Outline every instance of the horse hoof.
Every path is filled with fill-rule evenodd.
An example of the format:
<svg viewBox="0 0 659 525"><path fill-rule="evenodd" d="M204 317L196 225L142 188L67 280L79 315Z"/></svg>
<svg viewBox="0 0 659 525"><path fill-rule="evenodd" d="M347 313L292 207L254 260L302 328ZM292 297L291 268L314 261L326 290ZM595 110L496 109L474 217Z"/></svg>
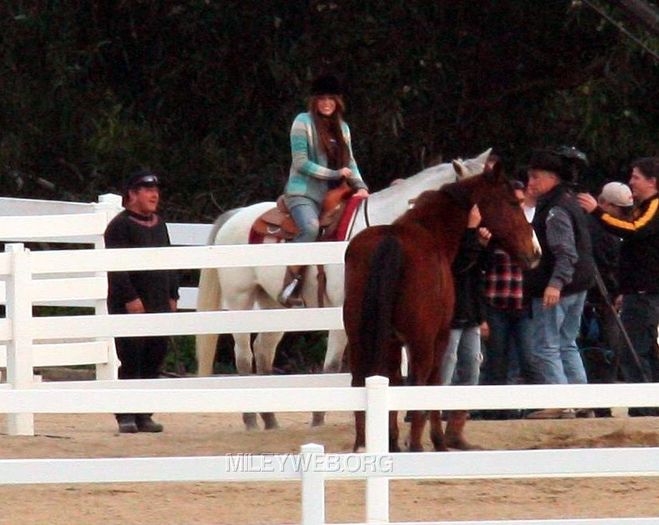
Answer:
<svg viewBox="0 0 659 525"><path fill-rule="evenodd" d="M449 450L447 446L443 435L442 436L434 435L436 434L431 434L431 441L433 445L434 450L440 452L445 452Z"/></svg>
<svg viewBox="0 0 659 525"><path fill-rule="evenodd" d="M262 413L261 416L264 422L265 430L274 430L280 428L276 417L274 413Z"/></svg>
<svg viewBox="0 0 659 525"><path fill-rule="evenodd" d="M314 427L323 426L325 423L325 413L323 412L314 412L312 418L311 426Z"/></svg>
<svg viewBox="0 0 659 525"><path fill-rule="evenodd" d="M254 431L259 429L256 419L256 415L253 413L245 413L242 417L247 431Z"/></svg>
<svg viewBox="0 0 659 525"><path fill-rule="evenodd" d="M447 443L448 449L463 451L469 451L486 450L482 447L468 442L463 438L458 439L449 439Z"/></svg>
<svg viewBox="0 0 659 525"><path fill-rule="evenodd" d="M423 446L419 444L415 444L415 445L410 444L408 450L408 452L423 452L424 450Z"/></svg>

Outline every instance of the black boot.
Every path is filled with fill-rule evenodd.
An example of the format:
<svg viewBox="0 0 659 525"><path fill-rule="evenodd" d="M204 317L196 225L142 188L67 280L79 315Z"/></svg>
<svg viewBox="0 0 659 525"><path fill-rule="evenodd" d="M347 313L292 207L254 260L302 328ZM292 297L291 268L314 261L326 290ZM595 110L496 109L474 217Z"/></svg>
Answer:
<svg viewBox="0 0 659 525"><path fill-rule="evenodd" d="M142 432L155 433L162 432L164 428L162 424L157 423L153 421L150 414L137 414L135 419L137 431Z"/></svg>
<svg viewBox="0 0 659 525"><path fill-rule="evenodd" d="M116 417L118 425L118 429L119 433L138 433L138 428L136 422L136 416L133 414L117 414Z"/></svg>

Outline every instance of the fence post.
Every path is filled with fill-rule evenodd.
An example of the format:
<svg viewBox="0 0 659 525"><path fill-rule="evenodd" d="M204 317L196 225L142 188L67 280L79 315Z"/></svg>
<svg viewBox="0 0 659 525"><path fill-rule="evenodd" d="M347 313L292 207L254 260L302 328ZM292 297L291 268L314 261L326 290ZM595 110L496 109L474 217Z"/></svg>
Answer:
<svg viewBox="0 0 659 525"><path fill-rule="evenodd" d="M301 469L302 515L302 525L325 525L325 475L322 468L318 468L324 455L324 446L317 444L311 443L301 446L301 455L304 456L300 462Z"/></svg>
<svg viewBox="0 0 659 525"><path fill-rule="evenodd" d="M389 454L389 427L388 388L389 382L388 378L377 376L366 378L366 433L365 437L366 445L366 453L371 454ZM368 523L389 523L389 480L385 478L367 478L366 485L366 518Z"/></svg>
<svg viewBox="0 0 659 525"><path fill-rule="evenodd" d="M107 341L108 347L108 361L105 363L100 363L96 364L96 379L101 380L118 380L118 375L119 361L116 352L114 338L97 338L97 340ZM121 196L113 194L106 194L98 196L98 203L95 203L94 208L97 213L105 213L107 217L105 221L106 225L123 209ZM95 315L107 315L108 313L106 298L102 298L97 300L95 304ZM105 249L104 239L102 236L94 242L94 249ZM107 279L107 272L97 272L95 276L100 276Z"/></svg>
<svg viewBox="0 0 659 525"><path fill-rule="evenodd" d="M30 252L20 243L13 243L6 246L5 251L11 254L11 277L7 280L6 295L6 317L11 322L12 336L7 345L7 380L13 389L28 389L32 387L33 379L32 332L31 326L32 314L31 284L32 278ZM34 435L34 417L32 413L7 414L7 434L12 435Z"/></svg>

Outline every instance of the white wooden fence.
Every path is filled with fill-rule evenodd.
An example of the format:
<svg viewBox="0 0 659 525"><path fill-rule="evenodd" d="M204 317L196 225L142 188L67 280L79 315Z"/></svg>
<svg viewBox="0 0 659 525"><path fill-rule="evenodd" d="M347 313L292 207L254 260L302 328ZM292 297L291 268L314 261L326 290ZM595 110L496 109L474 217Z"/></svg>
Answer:
<svg viewBox="0 0 659 525"><path fill-rule="evenodd" d="M524 408L659 406L659 389L656 384L630 385L575 385L476 387L419 387L389 388L383 378L370 378L367 388L349 388L347 375L264 378L222 378L116 381L114 376L94 382L34 383L33 366L47 362L54 364L95 363L110 370L117 365L110 339L116 336L334 329L341 326L340 308L243 312L229 311L108 316L103 310L105 294L103 272L118 270L194 268L261 265L341 263L344 243L322 243L313 246L236 246L153 249L28 251L16 244L0 257L0 278L6 281L7 318L0 322L0 341L5 341L9 383L0 386L0 407L8 416L10 434L32 434L32 413L340 411L366 410L367 427L367 455L326 454L319 445L305 445L298 456L232 456L185 458L128 458L0 460L0 483L82 483L144 481L272 481L298 479L302 484L302 524L325 524L324 482L333 479L367 479L366 522L389 523L388 480L404 478L484 478L618 476L659 476L659 448L457 452L446 454L388 454L388 410L421 409ZM75 239L98 246L100 220L94 216L104 213L106 222L116 208L102 203L81 221L53 216L29 218L23 223L13 217L0 217L0 239L31 240ZM73 301L96 306L96 315L40 317L32 316L32 304L69 304ZM635 519L520 521L515 523L658 523L659 518Z"/></svg>

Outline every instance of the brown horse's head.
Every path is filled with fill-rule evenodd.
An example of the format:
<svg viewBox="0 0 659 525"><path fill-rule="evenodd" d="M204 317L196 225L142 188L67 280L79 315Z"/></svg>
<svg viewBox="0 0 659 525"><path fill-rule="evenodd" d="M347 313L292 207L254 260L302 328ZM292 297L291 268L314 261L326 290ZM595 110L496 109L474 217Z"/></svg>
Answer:
<svg viewBox="0 0 659 525"><path fill-rule="evenodd" d="M537 266L541 255L540 247L531 226L526 219L515 193L511 182L504 176L501 162L495 162L487 165L482 175L472 177L461 182L468 189L471 203L478 205L482 218L482 225L490 230L494 239L507 252L524 266L530 268Z"/></svg>

